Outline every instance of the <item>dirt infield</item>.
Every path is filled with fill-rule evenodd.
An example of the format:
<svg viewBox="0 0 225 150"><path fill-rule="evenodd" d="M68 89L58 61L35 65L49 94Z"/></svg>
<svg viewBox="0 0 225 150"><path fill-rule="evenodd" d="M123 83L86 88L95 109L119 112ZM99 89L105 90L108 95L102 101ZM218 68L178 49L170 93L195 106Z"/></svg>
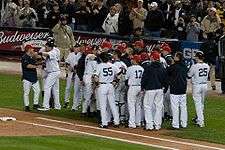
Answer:
<svg viewBox="0 0 225 150"><path fill-rule="evenodd" d="M201 150L211 149L218 150L225 150L225 145L214 144L205 142L201 142L192 140L188 140L170 137L162 136L162 133L168 132L166 130L162 130L158 132L152 131L154 132L147 132L142 129L133 129L121 128L117 129L113 128L105 129L98 128L96 124L87 122L77 121L72 120L63 118L51 117L35 113L29 113L10 109L0 108L1 117L7 116L14 117L18 120L16 121L4 122L0 122L0 136L33 136L56 135L81 134L84 135L93 136L122 141L132 143L150 146L164 149L168 149L177 150L177 149L184 150L188 150L192 149Z"/></svg>

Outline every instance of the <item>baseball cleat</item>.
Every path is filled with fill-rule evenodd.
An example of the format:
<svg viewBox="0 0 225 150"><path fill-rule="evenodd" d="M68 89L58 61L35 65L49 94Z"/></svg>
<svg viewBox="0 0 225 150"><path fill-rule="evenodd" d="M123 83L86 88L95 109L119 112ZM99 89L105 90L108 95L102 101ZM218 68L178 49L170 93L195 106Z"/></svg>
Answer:
<svg viewBox="0 0 225 150"><path fill-rule="evenodd" d="M36 109L41 108L40 105L36 104L34 104L33 107L34 110L38 110Z"/></svg>
<svg viewBox="0 0 225 150"><path fill-rule="evenodd" d="M108 128L108 126L106 125L101 125L103 124L99 125L99 128Z"/></svg>
<svg viewBox="0 0 225 150"><path fill-rule="evenodd" d="M117 125L113 125L114 128L119 128L119 124Z"/></svg>
<svg viewBox="0 0 225 150"><path fill-rule="evenodd" d="M69 107L69 102L66 102L63 107L64 109L65 107L65 109Z"/></svg>
<svg viewBox="0 0 225 150"><path fill-rule="evenodd" d="M47 108L43 107L44 108L39 108L36 110L41 111L49 111L50 109L51 108Z"/></svg>
<svg viewBox="0 0 225 150"><path fill-rule="evenodd" d="M31 111L29 106L25 106L24 109L25 112L30 112Z"/></svg>

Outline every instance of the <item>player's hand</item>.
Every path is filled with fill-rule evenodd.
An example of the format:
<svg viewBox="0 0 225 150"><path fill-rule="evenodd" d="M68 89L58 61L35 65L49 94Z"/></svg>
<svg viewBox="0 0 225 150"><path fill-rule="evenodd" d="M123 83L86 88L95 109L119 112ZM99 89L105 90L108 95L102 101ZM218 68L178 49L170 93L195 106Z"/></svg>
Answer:
<svg viewBox="0 0 225 150"><path fill-rule="evenodd" d="M140 91L139 94L140 96L144 96L145 92L144 90Z"/></svg>
<svg viewBox="0 0 225 150"><path fill-rule="evenodd" d="M80 84L82 86L84 86L84 81L80 81L79 85Z"/></svg>

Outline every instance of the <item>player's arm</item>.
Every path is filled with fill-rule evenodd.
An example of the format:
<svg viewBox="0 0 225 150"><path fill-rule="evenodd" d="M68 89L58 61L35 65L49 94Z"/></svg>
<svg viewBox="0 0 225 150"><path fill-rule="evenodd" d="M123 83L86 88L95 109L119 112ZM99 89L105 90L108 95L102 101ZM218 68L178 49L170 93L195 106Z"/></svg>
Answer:
<svg viewBox="0 0 225 150"><path fill-rule="evenodd" d="M187 78L190 79L194 76L194 66L192 65L188 73L187 74Z"/></svg>

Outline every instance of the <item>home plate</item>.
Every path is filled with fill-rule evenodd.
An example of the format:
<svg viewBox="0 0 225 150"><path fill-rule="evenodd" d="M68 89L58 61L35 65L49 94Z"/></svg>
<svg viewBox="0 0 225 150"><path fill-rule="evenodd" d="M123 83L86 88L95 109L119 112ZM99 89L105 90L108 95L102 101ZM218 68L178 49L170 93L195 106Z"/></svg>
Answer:
<svg viewBox="0 0 225 150"><path fill-rule="evenodd" d="M0 117L0 121L16 121L16 118L12 117Z"/></svg>

